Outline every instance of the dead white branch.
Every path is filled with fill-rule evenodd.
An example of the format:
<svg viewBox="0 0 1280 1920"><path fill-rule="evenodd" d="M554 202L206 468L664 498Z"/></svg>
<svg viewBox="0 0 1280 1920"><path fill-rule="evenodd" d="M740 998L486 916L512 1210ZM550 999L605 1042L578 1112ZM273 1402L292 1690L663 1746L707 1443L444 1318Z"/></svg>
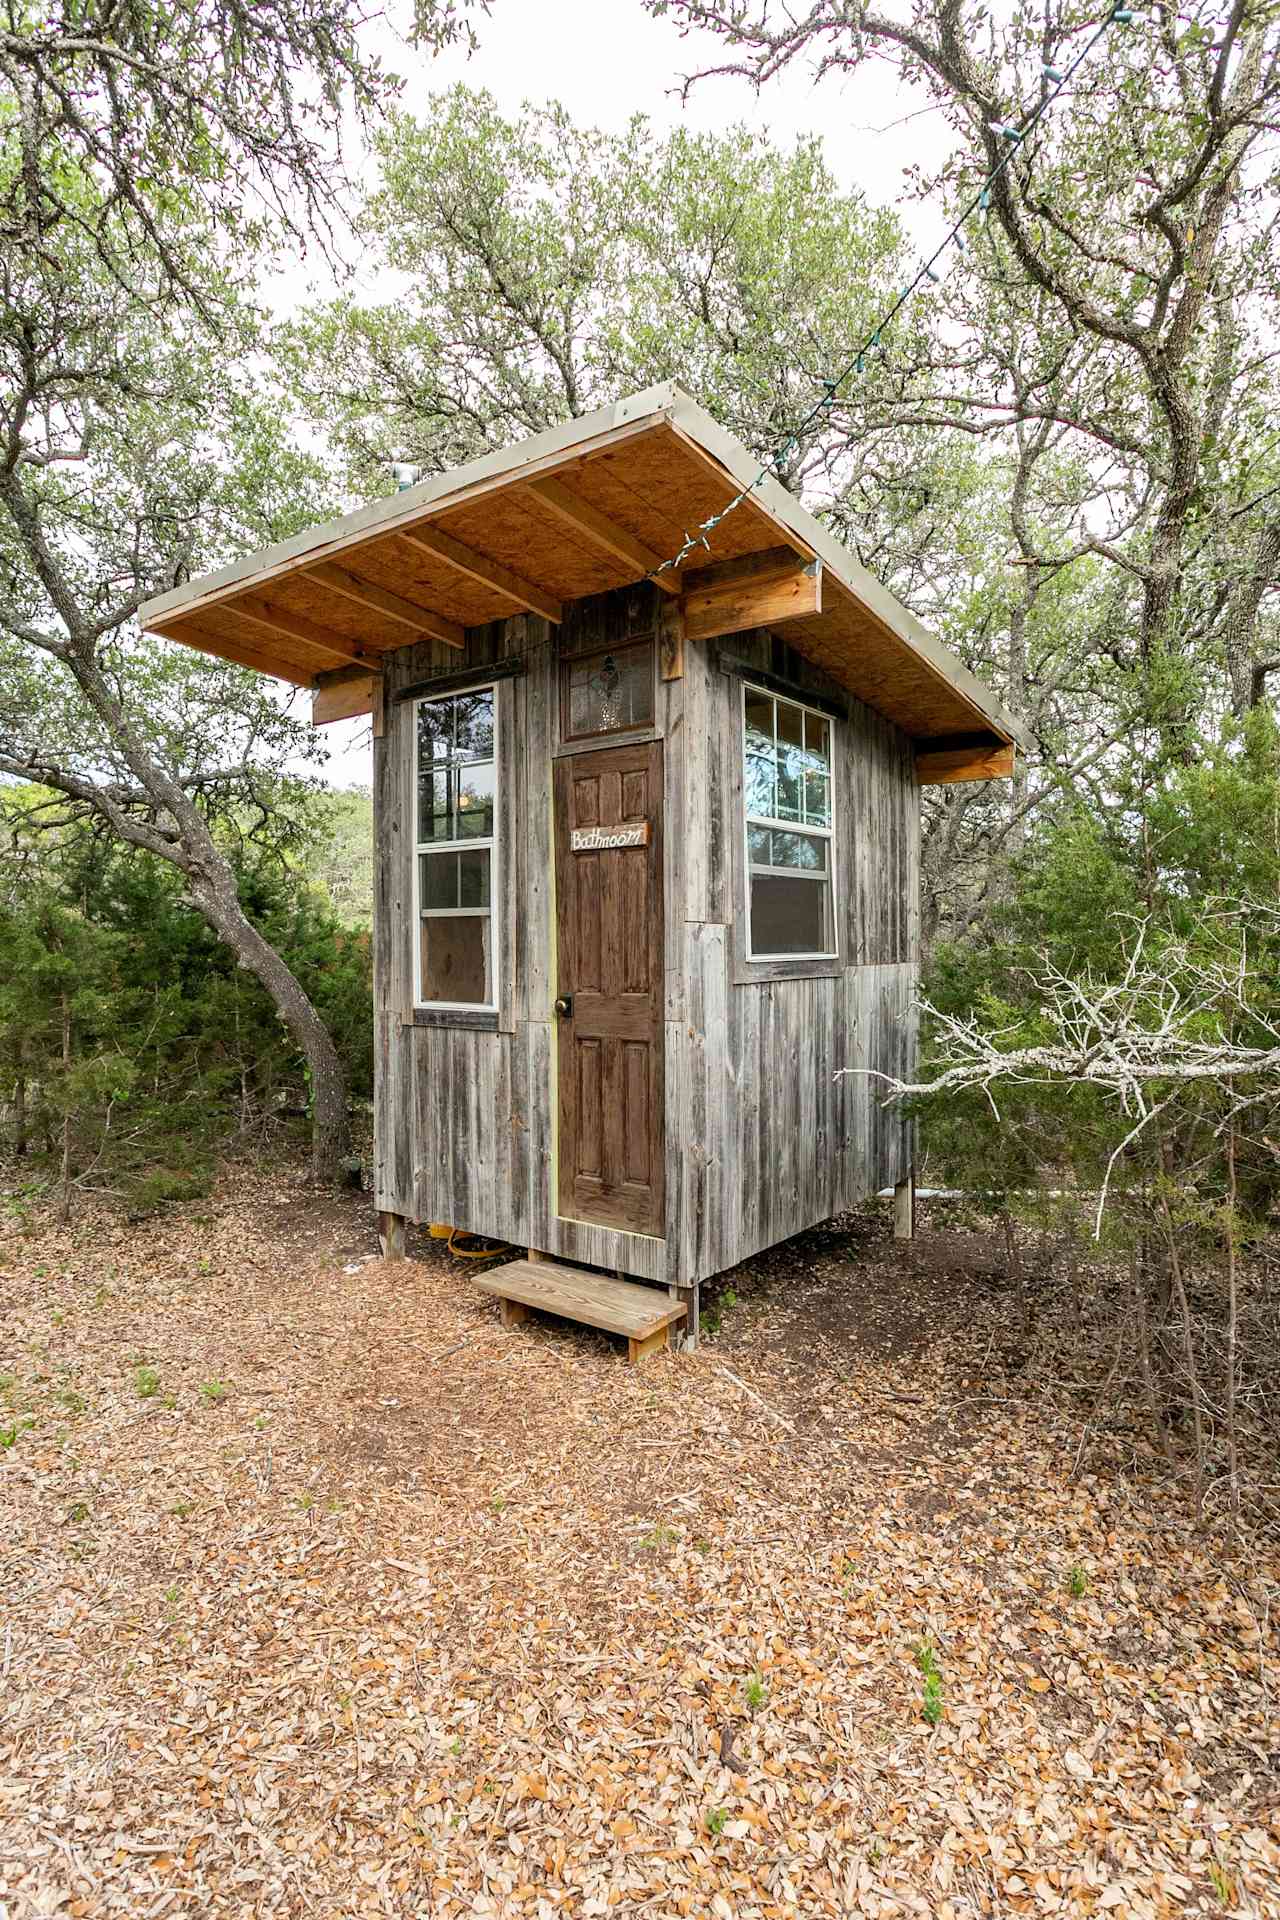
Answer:
<svg viewBox="0 0 1280 1920"><path fill-rule="evenodd" d="M1068 1083L1091 1086L1114 1097L1132 1125L1109 1160L1094 1231L1099 1231L1113 1167L1182 1087L1208 1082L1232 1089L1216 1126L1233 1125L1242 1108L1274 1095L1272 1084L1280 1079L1280 1023L1260 1002L1244 929L1274 910L1244 902L1234 909L1240 936L1217 957L1207 958L1184 945L1164 946L1155 959L1148 959L1149 925L1139 922L1130 937L1124 970L1118 980L1069 975L1047 958L1033 980L1039 999L1039 1021L1049 1036L1039 1044L1017 1045L1013 1029L984 1027L977 1019L959 1017L923 999L916 1004L931 1024L937 1069L930 1080L909 1082L867 1067L844 1069L884 1083L887 1103L977 1089L994 1105L993 1086ZM1249 1044L1235 1038L1240 1031L1250 1034Z"/></svg>

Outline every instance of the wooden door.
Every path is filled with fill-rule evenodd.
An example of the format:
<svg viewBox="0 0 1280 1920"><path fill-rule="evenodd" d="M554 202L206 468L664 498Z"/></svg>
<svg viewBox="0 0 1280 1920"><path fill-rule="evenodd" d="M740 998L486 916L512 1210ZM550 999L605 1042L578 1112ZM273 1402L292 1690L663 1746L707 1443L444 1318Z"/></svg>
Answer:
<svg viewBox="0 0 1280 1920"><path fill-rule="evenodd" d="M564 1216L645 1234L664 1235L664 1061L662 745L649 743L588 751L555 762L559 1130L559 1212Z"/></svg>

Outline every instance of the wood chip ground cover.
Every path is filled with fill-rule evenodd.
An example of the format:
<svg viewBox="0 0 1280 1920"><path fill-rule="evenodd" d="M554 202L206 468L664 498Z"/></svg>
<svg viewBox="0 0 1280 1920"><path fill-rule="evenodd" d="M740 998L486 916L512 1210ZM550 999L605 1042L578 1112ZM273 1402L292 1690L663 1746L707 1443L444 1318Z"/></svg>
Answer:
<svg viewBox="0 0 1280 1920"><path fill-rule="evenodd" d="M504 1332L493 1306L437 1248L404 1265L373 1258L367 1202L321 1200L291 1175L235 1177L203 1211L130 1227L103 1217L0 1240L3 1351L0 1355L0 1914L43 1915L715 1916L926 1915L1280 1913L1274 1562L1198 1536L1144 1461L1073 1480L1070 1436L1000 1389L988 1362L995 1322L966 1280L896 1249L881 1221L791 1244L737 1283L747 1297L700 1352L626 1368L616 1343L548 1320ZM927 1643L941 1675L941 1719L930 1725L919 1655Z"/></svg>

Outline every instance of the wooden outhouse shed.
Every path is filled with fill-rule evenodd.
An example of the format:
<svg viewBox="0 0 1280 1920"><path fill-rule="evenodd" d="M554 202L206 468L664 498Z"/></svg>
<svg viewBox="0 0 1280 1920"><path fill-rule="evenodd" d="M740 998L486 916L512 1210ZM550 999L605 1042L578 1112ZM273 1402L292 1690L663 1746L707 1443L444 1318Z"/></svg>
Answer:
<svg viewBox="0 0 1280 1920"><path fill-rule="evenodd" d="M910 1075L914 1059L920 785L1009 775L1020 725L758 462L676 386L662 385L419 484L168 593L143 610L148 630L313 689L317 721L371 711L374 737L376 1115L374 1197L393 1249L406 1222L446 1222L568 1267L505 1269L494 1291L629 1330L680 1315L695 1333L701 1281L913 1174L911 1131L859 1069ZM676 568L657 569L746 488L747 494ZM662 1291L627 1292L618 1277Z"/></svg>

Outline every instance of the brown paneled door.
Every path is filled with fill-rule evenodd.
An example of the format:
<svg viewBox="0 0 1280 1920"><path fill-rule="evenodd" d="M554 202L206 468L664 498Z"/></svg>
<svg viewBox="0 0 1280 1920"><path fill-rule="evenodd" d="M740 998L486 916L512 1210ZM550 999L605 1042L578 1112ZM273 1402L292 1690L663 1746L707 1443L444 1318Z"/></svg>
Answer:
<svg viewBox="0 0 1280 1920"><path fill-rule="evenodd" d="M559 1212L563 1216L641 1233L664 1235L662 769L661 742L582 752L555 762L559 1131Z"/></svg>

